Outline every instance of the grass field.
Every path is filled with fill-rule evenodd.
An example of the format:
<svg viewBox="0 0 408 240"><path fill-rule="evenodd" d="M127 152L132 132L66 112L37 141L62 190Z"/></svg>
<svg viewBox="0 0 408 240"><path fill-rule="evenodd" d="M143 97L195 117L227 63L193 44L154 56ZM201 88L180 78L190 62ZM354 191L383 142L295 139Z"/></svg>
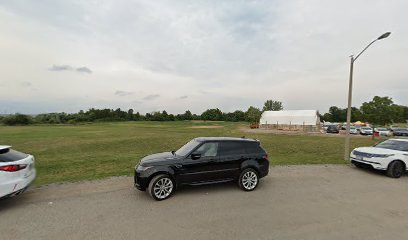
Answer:
<svg viewBox="0 0 408 240"><path fill-rule="evenodd" d="M307 164L344 164L343 157L344 141L343 137L315 136L300 136L244 133L238 129L245 123L203 122L121 122L117 123L99 123L80 125L41 125L12 127L0 126L0 145L12 145L15 149L32 154L36 157L36 164L38 175L35 185L39 185L58 182L103 178L109 176L132 175L135 164L145 155L157 152L175 150L194 137L203 136L233 136L240 137L244 135L249 138L256 138L261 140L261 144L270 155L271 164L276 165ZM374 141L368 138L352 138L352 147L373 145ZM222 125L222 128L190 128L194 126L201 126L203 125Z"/></svg>

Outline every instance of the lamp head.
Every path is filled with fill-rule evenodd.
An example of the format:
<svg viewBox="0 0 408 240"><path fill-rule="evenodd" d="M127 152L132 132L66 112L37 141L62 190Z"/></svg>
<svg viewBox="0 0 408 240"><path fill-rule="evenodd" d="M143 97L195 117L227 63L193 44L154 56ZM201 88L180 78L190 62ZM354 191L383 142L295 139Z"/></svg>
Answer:
<svg viewBox="0 0 408 240"><path fill-rule="evenodd" d="M387 32L381 35L381 36L376 39L379 40L380 40L388 37L391 33L392 32Z"/></svg>

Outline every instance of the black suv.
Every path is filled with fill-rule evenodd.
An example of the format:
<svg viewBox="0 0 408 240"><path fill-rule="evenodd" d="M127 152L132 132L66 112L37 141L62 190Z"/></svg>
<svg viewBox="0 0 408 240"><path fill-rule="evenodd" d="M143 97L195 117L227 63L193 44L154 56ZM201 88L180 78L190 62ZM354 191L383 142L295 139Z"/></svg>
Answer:
<svg viewBox="0 0 408 240"><path fill-rule="evenodd" d="M339 130L336 125L329 125L326 131L328 133L334 133L338 134L339 132Z"/></svg>
<svg viewBox="0 0 408 240"><path fill-rule="evenodd" d="M237 181L240 187L246 191L253 191L257 186L260 178L265 177L269 171L269 163L267 153L262 149L258 140L242 138L216 137L201 137L192 140L176 151L155 154L144 157L135 168L135 172L134 183L136 188L142 191L148 191L151 196L156 200L163 200L171 196L176 188L183 185L200 185L233 181Z"/></svg>

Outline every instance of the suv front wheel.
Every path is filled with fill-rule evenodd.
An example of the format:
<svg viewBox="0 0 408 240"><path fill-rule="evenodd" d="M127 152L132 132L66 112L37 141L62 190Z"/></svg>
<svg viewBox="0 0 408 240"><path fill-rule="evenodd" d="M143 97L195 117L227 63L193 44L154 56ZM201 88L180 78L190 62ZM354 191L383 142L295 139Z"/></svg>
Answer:
<svg viewBox="0 0 408 240"><path fill-rule="evenodd" d="M154 177L153 178L150 182L148 187L148 191L151 197L156 200L159 201L166 199L171 196L174 190L174 184L171 178L167 175L161 174L163 175L158 175Z"/></svg>
<svg viewBox="0 0 408 240"><path fill-rule="evenodd" d="M387 176L394 178L400 178L403 174L405 172L405 168L404 164L400 161L396 160L396 161L391 162L388 167L386 172Z"/></svg>
<svg viewBox="0 0 408 240"><path fill-rule="evenodd" d="M257 187L259 180L258 174L255 170L251 168L246 168L248 169L243 170L240 175L238 185L239 183L239 187L245 191L252 191Z"/></svg>

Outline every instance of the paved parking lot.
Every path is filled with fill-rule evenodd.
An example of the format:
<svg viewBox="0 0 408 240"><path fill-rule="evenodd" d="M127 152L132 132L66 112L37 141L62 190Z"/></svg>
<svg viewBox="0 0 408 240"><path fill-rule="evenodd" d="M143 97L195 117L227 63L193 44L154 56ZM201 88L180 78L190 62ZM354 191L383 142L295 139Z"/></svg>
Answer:
<svg viewBox="0 0 408 240"><path fill-rule="evenodd" d="M233 184L227 184L181 189L171 198L161 202L154 201L146 194L133 189L131 177L120 177L97 181L54 185L33 189L18 198L0 201L0 239L314 239L406 239L408 235L408 177L397 179L390 179L379 173L358 169L345 165L316 165L312 166L271 167L270 176L262 180L257 190L253 192L243 192Z"/></svg>

